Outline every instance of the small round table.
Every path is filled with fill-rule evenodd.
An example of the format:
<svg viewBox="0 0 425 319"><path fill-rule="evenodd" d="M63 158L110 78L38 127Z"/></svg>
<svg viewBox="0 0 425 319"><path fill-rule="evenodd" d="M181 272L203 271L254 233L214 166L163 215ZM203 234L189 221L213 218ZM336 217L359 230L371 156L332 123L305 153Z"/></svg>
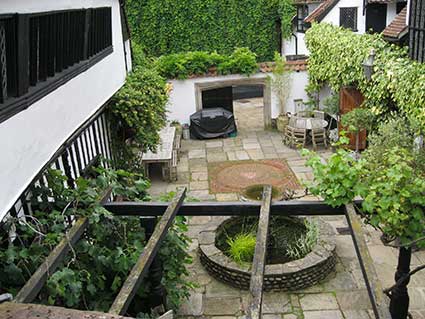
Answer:
<svg viewBox="0 0 425 319"><path fill-rule="evenodd" d="M324 128L328 125L328 121L319 118L305 117L296 117L295 125L297 128L310 130L314 128Z"/></svg>

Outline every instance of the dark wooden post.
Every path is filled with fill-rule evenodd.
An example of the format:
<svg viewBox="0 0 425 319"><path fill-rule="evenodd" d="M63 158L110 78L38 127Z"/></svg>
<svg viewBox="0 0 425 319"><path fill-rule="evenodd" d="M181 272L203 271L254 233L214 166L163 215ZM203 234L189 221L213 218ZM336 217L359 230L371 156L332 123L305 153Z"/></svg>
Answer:
<svg viewBox="0 0 425 319"><path fill-rule="evenodd" d="M390 312L393 319L406 319L408 315L409 303L409 299L408 290L407 286L410 280L410 277L408 277L404 280L392 290L391 296L390 307ZM395 274L395 280L396 282L405 276L409 274L410 270L411 254L411 248L401 247L400 246L397 270Z"/></svg>
<svg viewBox="0 0 425 319"><path fill-rule="evenodd" d="M148 280L150 281L151 292L148 298L149 306L152 308L162 305L166 306L166 292L164 287L161 282L163 275L163 266L161 261L158 255L156 255L153 260L151 265L149 268ZM142 225L145 229L146 237L147 241L152 235L154 230L157 223L157 217L151 217L143 218L142 216L141 221Z"/></svg>

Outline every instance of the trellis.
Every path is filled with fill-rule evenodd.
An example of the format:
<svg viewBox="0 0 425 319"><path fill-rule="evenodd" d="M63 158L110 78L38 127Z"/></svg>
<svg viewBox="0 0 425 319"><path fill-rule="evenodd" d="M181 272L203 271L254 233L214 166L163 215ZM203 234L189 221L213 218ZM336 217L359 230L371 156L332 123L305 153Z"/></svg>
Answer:
<svg viewBox="0 0 425 319"><path fill-rule="evenodd" d="M115 315L124 315L147 274L169 229L177 215L192 216L259 216L259 223L251 276L249 306L244 310L248 319L258 319L262 317L261 311L263 292L264 273L269 222L270 215L289 216L306 216L345 215L348 224L375 318L382 319L392 318L389 312L389 300L383 291L366 244L361 220L352 204L337 208L330 207L321 201L271 201L271 186L264 186L262 202L212 202L184 203L186 192L185 188L178 191L171 203L149 202L107 202L111 195L111 190L106 191L100 204L116 216L134 216L154 218L161 217L138 260L134 266L108 312L104 318L111 318ZM13 304L9 303L0 304L0 319L2 311L7 310L9 318L17 318L26 313L31 314L31 307L25 308L25 304L31 303L38 294L48 278L48 274L53 273L69 251L72 245L76 243L89 225L87 219L83 217L77 220L68 231L64 238L50 254L17 295ZM100 318L101 314L92 312L81 312L90 314L93 318ZM50 313L60 312L62 308L51 307ZM172 318L172 314L168 312L159 318ZM71 314L82 317L81 313L77 312Z"/></svg>

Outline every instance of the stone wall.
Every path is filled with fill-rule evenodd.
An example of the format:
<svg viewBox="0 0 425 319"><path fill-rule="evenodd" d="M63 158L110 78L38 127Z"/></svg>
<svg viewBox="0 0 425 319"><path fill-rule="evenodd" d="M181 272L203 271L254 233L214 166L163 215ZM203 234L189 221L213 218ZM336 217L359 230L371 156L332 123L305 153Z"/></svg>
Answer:
<svg viewBox="0 0 425 319"><path fill-rule="evenodd" d="M297 290L309 287L318 283L334 270L336 262L335 253L335 243L333 231L329 225L320 220L319 226L320 230L320 234L318 242L311 252L301 259L283 264L266 265L264 280L264 287L265 291L288 291ZM244 289L249 289L251 272L250 266L239 265L233 261L215 246L215 233L216 229L201 232L199 238L199 249L201 262L211 276L219 280L237 288Z"/></svg>

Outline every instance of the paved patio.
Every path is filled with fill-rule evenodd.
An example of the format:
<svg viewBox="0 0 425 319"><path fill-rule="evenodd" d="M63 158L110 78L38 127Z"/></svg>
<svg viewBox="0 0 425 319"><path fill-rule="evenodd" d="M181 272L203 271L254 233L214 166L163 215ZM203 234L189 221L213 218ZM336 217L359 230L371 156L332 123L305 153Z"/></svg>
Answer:
<svg viewBox="0 0 425 319"><path fill-rule="evenodd" d="M336 234L337 252L337 260L336 271L320 284L307 289L290 293L265 293L263 304L264 319L324 319L364 319L373 318L370 304L350 235L344 232L338 233L341 228L347 227L344 217L324 217L332 226ZM236 138L219 139L206 141L192 140L183 140L181 156L178 166L178 182L170 184L160 181L153 181L151 195L156 196L185 185L188 189L188 195L202 200L235 201L241 199L238 193L221 193L211 194L209 190L208 164L216 162L271 159L284 159L299 181L312 179L311 169L305 166L305 160L298 151L283 145L281 133L271 131L257 130L251 131L241 130ZM220 222L224 218L192 217L189 221L189 236L193 241L190 247L190 253L194 258L194 262L190 267L190 280L197 283L199 287L193 291L189 300L181 307L179 315L183 318L239 318L243 316L246 305L248 293L225 285L210 277L200 263L197 252L199 231L209 228L211 224ZM379 233L367 226L368 245L384 287L392 286L398 250L383 246L379 238ZM411 302L411 313L415 319L425 319L425 271L412 277L409 287ZM413 266L425 263L425 251L413 253L412 262ZM325 159L332 153L328 150L319 150L320 155ZM303 200L310 200L316 197L308 195ZM299 190L299 195L304 191Z"/></svg>

